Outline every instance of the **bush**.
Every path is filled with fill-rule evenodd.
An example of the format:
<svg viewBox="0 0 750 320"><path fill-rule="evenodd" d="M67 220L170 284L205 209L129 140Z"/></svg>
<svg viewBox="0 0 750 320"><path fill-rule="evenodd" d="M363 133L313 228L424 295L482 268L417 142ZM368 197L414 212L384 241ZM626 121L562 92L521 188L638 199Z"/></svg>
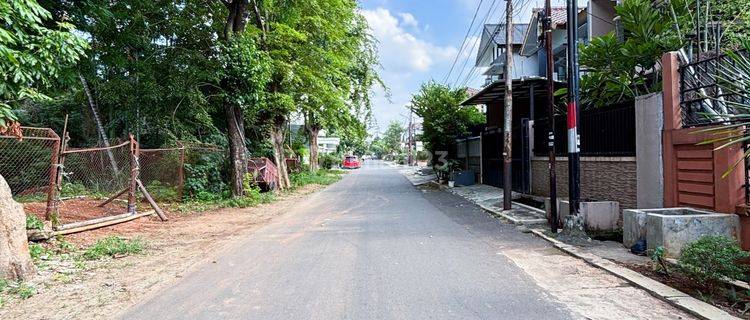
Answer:
<svg viewBox="0 0 750 320"><path fill-rule="evenodd" d="M340 161L339 157L336 156L332 154L320 154L318 160L320 168L329 170L338 165Z"/></svg>
<svg viewBox="0 0 750 320"><path fill-rule="evenodd" d="M149 182L146 188L154 199L158 202L176 202L180 200L178 192L176 187L163 184L159 180L154 180Z"/></svg>
<svg viewBox="0 0 750 320"><path fill-rule="evenodd" d="M724 236L703 236L698 240L687 245L683 248L679 260L679 266L682 272L702 286L712 291L724 279L741 279L746 271L748 270L746 266L738 264L738 260L746 258L750 255L741 249L735 240Z"/></svg>
<svg viewBox="0 0 750 320"><path fill-rule="evenodd" d="M425 150L421 150L416 153L416 159L419 161L427 161L429 158L429 152Z"/></svg>
<svg viewBox="0 0 750 320"><path fill-rule="evenodd" d="M26 216L26 229L29 230L41 230L45 227L43 221L36 216L32 214Z"/></svg>
<svg viewBox="0 0 750 320"><path fill-rule="evenodd" d="M134 254L141 253L144 249L144 242L139 238L131 240L126 240L117 236L110 236L106 238L98 240L94 245L90 247L83 253L83 257L87 260L97 260L105 256L109 256L111 257L120 254Z"/></svg>

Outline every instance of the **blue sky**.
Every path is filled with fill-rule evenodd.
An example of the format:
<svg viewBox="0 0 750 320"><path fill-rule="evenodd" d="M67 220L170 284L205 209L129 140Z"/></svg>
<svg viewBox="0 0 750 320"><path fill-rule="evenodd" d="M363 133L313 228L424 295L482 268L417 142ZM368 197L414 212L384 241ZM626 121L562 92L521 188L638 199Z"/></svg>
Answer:
<svg viewBox="0 0 750 320"><path fill-rule="evenodd" d="M376 90L373 111L379 128L371 128L370 132L374 134L378 129L382 133L392 120L404 121L403 115L409 115L406 107L412 95L422 83L431 80L442 81L449 69L458 52L474 13L481 0L361 0L362 13L369 22L372 34L377 38L382 67L380 73L391 93L390 102L380 89ZM468 41L468 49L464 49L460 55L451 79L448 83L461 83L466 76L457 81L456 77L461 70L465 60L470 59L466 65L464 76L472 69L477 49L479 32L472 32ZM515 22L528 24L530 8L543 5L542 0L515 0L524 8L514 16ZM500 20L504 21L505 0L496 0L494 14L489 16L488 21L495 23ZM489 10L492 0L483 0L476 22L480 22ZM483 75L471 76L468 85L477 88L483 83Z"/></svg>

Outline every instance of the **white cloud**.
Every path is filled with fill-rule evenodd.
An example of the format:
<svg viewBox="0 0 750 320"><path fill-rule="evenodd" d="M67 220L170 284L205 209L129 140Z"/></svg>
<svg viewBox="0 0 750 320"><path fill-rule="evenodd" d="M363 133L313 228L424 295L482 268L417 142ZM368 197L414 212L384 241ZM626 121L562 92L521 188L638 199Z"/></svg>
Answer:
<svg viewBox="0 0 750 320"><path fill-rule="evenodd" d="M362 14L367 20L374 36L378 39L381 62L388 72L397 70L423 72L428 71L435 63L452 58L456 53L456 47L441 47L418 38L400 26L400 22L388 9L378 8L374 10L363 10ZM401 24L408 25L408 18L402 18L406 13L402 13ZM413 19L414 23L418 23L411 14L407 14Z"/></svg>
<svg viewBox="0 0 750 320"><path fill-rule="evenodd" d="M410 13L402 12L403 13L398 13L398 15L401 19L401 25L409 27L412 27L417 28L418 26L418 22L414 16Z"/></svg>
<svg viewBox="0 0 750 320"><path fill-rule="evenodd" d="M375 9L360 11L370 25L372 35L378 40L378 48L382 70L380 70L381 77L390 90L390 99L386 98L382 90L376 88L373 100L373 112L381 132L386 129L390 121L405 121L401 115L408 115L408 110L403 106L410 102L412 94L417 91L422 83L433 78L440 78L450 65L458 51L457 47L449 46L440 46L420 37L422 33L413 33L409 30L419 32L419 23L413 15L405 12L393 13L387 9L379 7Z"/></svg>

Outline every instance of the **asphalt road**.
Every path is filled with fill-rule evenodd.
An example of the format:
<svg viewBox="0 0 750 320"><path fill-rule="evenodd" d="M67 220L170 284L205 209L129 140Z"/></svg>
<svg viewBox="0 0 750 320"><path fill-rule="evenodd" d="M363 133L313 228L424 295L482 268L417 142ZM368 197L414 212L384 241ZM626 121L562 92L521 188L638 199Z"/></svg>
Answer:
<svg viewBox="0 0 750 320"><path fill-rule="evenodd" d="M426 192L414 187L395 170L386 166L370 164L344 177L342 181L302 201L293 211L278 218L251 235L237 241L173 285L126 312L122 319L568 319L575 318L566 307L555 301L518 267L500 252L502 247L522 248L535 239L491 218L463 200L444 192Z"/></svg>

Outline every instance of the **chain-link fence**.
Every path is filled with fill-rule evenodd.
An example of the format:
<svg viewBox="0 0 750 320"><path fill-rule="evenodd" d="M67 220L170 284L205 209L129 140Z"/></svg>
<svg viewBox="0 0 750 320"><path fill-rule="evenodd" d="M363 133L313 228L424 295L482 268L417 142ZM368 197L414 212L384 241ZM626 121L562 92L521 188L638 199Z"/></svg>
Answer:
<svg viewBox="0 0 750 320"><path fill-rule="evenodd" d="M5 179L9 185L13 196L17 198L40 198L47 195L50 185L54 178L56 160L60 146L60 138L53 130L45 128L38 128L22 127L24 137L20 139L14 136L0 136L0 173Z"/></svg>
<svg viewBox="0 0 750 320"><path fill-rule="evenodd" d="M64 229L72 225L79 226L83 223L100 221L135 212L136 204L144 213L149 204L139 202L138 196L144 196L147 190L157 201L180 201L184 198L196 196L200 191L219 195L225 188L222 169L226 161L226 151L213 145L190 143L178 143L179 147L140 150L135 140L115 143L107 147L72 147L65 145L52 129L23 127L23 138L11 136L0 136L0 173L8 183L15 199L24 202L27 213L43 217ZM141 181L145 188L138 188Z"/></svg>
<svg viewBox="0 0 750 320"><path fill-rule="evenodd" d="M163 200L180 201L186 196L194 196L195 191L204 189L216 191L221 191L223 187L220 168L226 160L226 151L213 145L196 143L180 143L181 147L153 149L140 149L140 178L155 194Z"/></svg>

